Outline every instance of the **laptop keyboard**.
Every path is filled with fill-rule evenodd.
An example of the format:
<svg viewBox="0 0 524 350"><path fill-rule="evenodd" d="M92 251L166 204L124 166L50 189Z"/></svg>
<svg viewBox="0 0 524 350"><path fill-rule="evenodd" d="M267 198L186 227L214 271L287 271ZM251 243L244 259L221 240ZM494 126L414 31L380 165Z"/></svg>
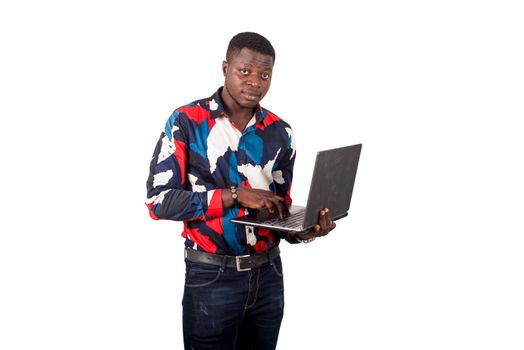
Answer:
<svg viewBox="0 0 524 350"><path fill-rule="evenodd" d="M304 220L306 210L304 209L295 212L286 218L285 219L281 219L278 217L270 219L264 221L264 223L274 226L278 226L292 229L295 228L299 229L302 227Z"/></svg>

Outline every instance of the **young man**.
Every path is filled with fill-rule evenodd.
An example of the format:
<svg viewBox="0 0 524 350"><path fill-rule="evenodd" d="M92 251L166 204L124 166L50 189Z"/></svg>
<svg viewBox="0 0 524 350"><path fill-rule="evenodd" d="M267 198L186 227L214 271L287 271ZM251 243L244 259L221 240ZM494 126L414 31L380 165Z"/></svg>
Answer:
<svg viewBox="0 0 524 350"><path fill-rule="evenodd" d="M261 35L247 32L238 34L231 39L222 68L225 79L223 86L209 98L199 100L177 109L168 120L155 149L147 183L148 198L147 203L152 219L184 220L183 236L186 240L186 277L183 304L184 343L186 349L275 349L283 313L284 302L282 268L279 252L280 233L264 229L247 230L243 225L232 223L231 219L245 214L249 210L265 208L284 217L291 202L290 192L295 156L295 147L291 128L287 123L258 104L270 88L275 53L271 43ZM327 234L336 226L329 218L328 208L321 211L318 224L309 232L297 235L281 235L291 243L307 242Z"/></svg>

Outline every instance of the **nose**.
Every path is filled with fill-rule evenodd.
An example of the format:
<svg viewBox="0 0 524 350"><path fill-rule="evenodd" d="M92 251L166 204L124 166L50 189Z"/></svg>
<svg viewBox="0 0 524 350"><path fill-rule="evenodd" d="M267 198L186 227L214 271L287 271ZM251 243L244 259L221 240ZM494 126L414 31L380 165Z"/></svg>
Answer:
<svg viewBox="0 0 524 350"><path fill-rule="evenodd" d="M260 77L259 77L256 75L251 75L247 81L248 85L249 85L255 88L259 88L261 86L261 82Z"/></svg>

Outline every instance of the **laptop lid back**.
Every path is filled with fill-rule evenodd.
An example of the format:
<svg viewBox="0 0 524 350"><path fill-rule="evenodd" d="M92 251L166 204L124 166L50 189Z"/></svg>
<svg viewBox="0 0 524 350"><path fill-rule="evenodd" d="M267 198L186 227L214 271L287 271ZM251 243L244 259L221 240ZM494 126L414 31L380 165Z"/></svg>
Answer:
<svg viewBox="0 0 524 350"><path fill-rule="evenodd" d="M314 225L318 222L318 216L321 209L328 208L331 219L335 219L345 216L349 209L358 165L362 144L349 146L328 150L318 152L309 193L303 227L310 227Z"/></svg>

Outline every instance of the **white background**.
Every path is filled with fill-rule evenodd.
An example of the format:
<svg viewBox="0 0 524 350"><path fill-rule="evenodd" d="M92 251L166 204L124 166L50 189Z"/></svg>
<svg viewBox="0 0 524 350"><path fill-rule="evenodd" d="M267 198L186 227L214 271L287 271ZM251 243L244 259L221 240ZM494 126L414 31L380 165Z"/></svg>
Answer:
<svg viewBox="0 0 524 350"><path fill-rule="evenodd" d="M364 143L350 215L328 236L309 245L282 245L286 287L286 310L278 349L524 349L523 129L524 63L524 13L518 1L353 1L349 2L223 1L50 1L3 2L0 6L0 74L1 128L0 349L181 349L181 308L184 268L180 223L151 221L144 206L149 160L165 122L175 107L212 94L222 83L221 66L230 37L241 31L257 31L269 38L277 52L273 83L263 105L293 125L298 146L293 196L296 203L305 202L316 150L356 143Z"/></svg>

